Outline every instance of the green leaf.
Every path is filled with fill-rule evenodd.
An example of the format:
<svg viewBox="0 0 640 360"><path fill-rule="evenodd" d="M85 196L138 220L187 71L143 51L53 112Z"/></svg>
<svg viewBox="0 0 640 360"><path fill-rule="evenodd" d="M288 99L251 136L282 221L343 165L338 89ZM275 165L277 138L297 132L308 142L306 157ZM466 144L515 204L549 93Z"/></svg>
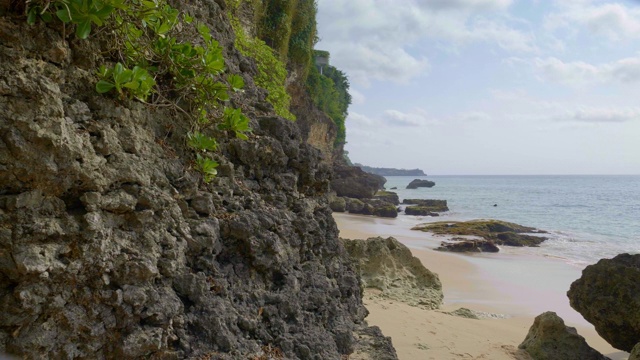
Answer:
<svg viewBox="0 0 640 360"><path fill-rule="evenodd" d="M56 16L64 23L70 23L72 19L70 14L68 8L63 6L62 8L56 11Z"/></svg>
<svg viewBox="0 0 640 360"><path fill-rule="evenodd" d="M96 91L101 94L104 93L108 92L114 88L115 86L114 84L104 80L101 80L96 83Z"/></svg>
<svg viewBox="0 0 640 360"><path fill-rule="evenodd" d="M87 20L85 20L77 25L76 32L76 36L81 39L86 39L90 33L91 31L91 21Z"/></svg>
<svg viewBox="0 0 640 360"><path fill-rule="evenodd" d="M198 150L205 151L209 150L210 151L215 151L218 145L215 139L196 131L197 132L188 134L188 145L193 148Z"/></svg>
<svg viewBox="0 0 640 360"><path fill-rule="evenodd" d="M34 25L36 22L38 14L38 7L33 7L29 9L27 19L27 23L30 25Z"/></svg>
<svg viewBox="0 0 640 360"><path fill-rule="evenodd" d="M50 23L53 19L52 14L50 12L46 12L41 15L42 20L46 23Z"/></svg>
<svg viewBox="0 0 640 360"><path fill-rule="evenodd" d="M243 89L245 84L243 79L240 75L233 74L228 77L228 81L231 87L235 92L240 91Z"/></svg>

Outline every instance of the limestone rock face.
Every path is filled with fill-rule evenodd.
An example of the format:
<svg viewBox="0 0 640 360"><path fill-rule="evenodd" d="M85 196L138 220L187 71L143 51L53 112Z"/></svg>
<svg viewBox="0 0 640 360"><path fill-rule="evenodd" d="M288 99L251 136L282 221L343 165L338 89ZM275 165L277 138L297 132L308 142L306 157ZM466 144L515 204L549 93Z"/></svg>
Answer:
<svg viewBox="0 0 640 360"><path fill-rule="evenodd" d="M585 319L594 325L597 332L614 347L629 353L640 339L640 255L621 254L611 259L603 259L593 265L588 266L583 270L581 278L574 282L567 293L572 307L582 314Z"/></svg>
<svg viewBox="0 0 640 360"><path fill-rule="evenodd" d="M449 211L447 204L447 200L422 199L403 199L403 204L416 205L416 207L424 208L425 211L436 212L444 212Z"/></svg>
<svg viewBox="0 0 640 360"><path fill-rule="evenodd" d="M590 347L582 336L578 335L576 329L565 325L563 320L554 312L546 312L536 317L525 339L518 347L524 350L535 360L605 360L609 359Z"/></svg>
<svg viewBox="0 0 640 360"><path fill-rule="evenodd" d="M192 120L168 107L156 107L97 94L94 89L96 66L103 61L99 41L67 41L53 24L26 25L23 14L0 16L0 352L27 358L148 359L244 359L256 357L266 349L275 349L288 359L338 359L354 350L361 332L390 348L390 344L379 332L368 331L357 271L338 239L338 232L329 208L327 192L332 168L322 160L321 152L305 142L296 124L273 116L265 102L265 91L253 86L251 62L233 48L233 34L219 1L174 2L185 12L210 25L214 38L223 45L228 72L241 74L247 83L244 93L233 94L231 100L250 117L253 133L247 142L220 135L216 159L220 164L218 177L207 185L192 167L194 152L184 145Z"/></svg>
<svg viewBox="0 0 640 360"><path fill-rule="evenodd" d="M366 240L342 240L351 257L358 266L362 281L363 287L381 290L380 296L427 309L436 309L440 307L443 298L442 287L438 275L426 269L418 259L412 255L409 249L392 237L388 238L377 237Z"/></svg>
<svg viewBox="0 0 640 360"><path fill-rule="evenodd" d="M336 192L337 196L347 197L361 199L367 199L372 198L377 191L382 188L386 180L384 177L364 172L358 167L341 164L336 164L334 167L334 176L331 182L331 189Z"/></svg>

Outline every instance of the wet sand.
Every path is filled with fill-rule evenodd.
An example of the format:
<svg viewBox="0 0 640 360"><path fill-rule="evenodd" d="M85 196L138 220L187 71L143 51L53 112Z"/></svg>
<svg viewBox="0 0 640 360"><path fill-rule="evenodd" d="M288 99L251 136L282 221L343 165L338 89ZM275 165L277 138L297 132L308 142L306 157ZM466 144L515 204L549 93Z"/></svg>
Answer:
<svg viewBox="0 0 640 360"><path fill-rule="evenodd" d="M585 321L582 316L570 307L566 293L571 283L581 275L581 269L560 260L520 254L515 251L507 251L496 254L463 255L433 251L442 238L409 229L418 221L414 218L383 219L374 217L334 213L342 238L361 239L377 236L392 236L410 248L414 256L418 257L427 268L438 274L443 285L444 299L443 311L450 311L463 307L474 310L506 315L506 319L467 319L444 314L440 311L427 311L398 302L380 299L365 293L365 303L370 313L367 319L369 324L379 326L385 335L391 336L400 359L524 359L516 354L517 347L524 339L536 316L546 311L553 311L563 318L567 326L574 326L592 347L614 360L626 359L628 354L613 348L596 333L592 325Z"/></svg>

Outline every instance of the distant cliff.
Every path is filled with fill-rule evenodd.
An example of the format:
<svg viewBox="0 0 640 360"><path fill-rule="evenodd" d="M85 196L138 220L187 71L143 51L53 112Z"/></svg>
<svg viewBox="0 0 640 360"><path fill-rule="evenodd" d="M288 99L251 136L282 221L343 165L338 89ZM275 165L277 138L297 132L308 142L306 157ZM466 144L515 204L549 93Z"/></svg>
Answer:
<svg viewBox="0 0 640 360"><path fill-rule="evenodd" d="M355 166L360 167L364 171L369 173L376 174L382 176L426 176L422 169L408 169L410 170L405 169L385 168L379 168L366 166L356 163Z"/></svg>

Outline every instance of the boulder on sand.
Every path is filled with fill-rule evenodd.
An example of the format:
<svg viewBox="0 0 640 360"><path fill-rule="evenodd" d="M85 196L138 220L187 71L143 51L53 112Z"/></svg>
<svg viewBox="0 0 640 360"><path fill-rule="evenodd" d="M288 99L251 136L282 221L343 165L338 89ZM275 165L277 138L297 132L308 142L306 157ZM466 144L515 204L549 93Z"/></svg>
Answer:
<svg viewBox="0 0 640 360"><path fill-rule="evenodd" d="M372 198L379 189L382 189L386 180L384 177L364 172L358 167L350 166L336 165L334 168L334 177L331 181L331 189L336 192L337 196L362 199L367 198Z"/></svg>
<svg viewBox="0 0 640 360"><path fill-rule="evenodd" d="M365 240L354 240L342 239L345 248L353 260L357 264L364 288L373 288L381 291L379 296L427 309L438 309L442 303L443 298L442 287L438 275L425 268L419 259L413 256L407 247L392 237L387 238L378 237Z"/></svg>
<svg viewBox="0 0 640 360"><path fill-rule="evenodd" d="M526 352L535 360L607 360L609 359L588 345L583 337L578 334L575 328L566 326L563 320L554 312L546 312L536 317L526 337L518 347Z"/></svg>
<svg viewBox="0 0 640 360"><path fill-rule="evenodd" d="M422 216L439 216L438 212L433 212L431 208L427 207L417 206L409 206L405 208L405 214L407 215Z"/></svg>
<svg viewBox="0 0 640 360"><path fill-rule="evenodd" d="M425 187L429 188L435 186L435 182L427 180L415 179L409 183L406 188L409 189L416 189L420 187Z"/></svg>
<svg viewBox="0 0 640 360"><path fill-rule="evenodd" d="M374 195L374 199L377 199L385 201L394 205L398 205L399 203L399 198L397 194L398 193L387 191L381 191L383 190L379 191Z"/></svg>
<svg viewBox="0 0 640 360"><path fill-rule="evenodd" d="M615 348L625 351L630 352L640 340L640 254L621 254L611 259L602 259L595 264L588 266L583 270L581 278L573 282L567 294L570 301L570 305L594 326L599 335Z"/></svg>

